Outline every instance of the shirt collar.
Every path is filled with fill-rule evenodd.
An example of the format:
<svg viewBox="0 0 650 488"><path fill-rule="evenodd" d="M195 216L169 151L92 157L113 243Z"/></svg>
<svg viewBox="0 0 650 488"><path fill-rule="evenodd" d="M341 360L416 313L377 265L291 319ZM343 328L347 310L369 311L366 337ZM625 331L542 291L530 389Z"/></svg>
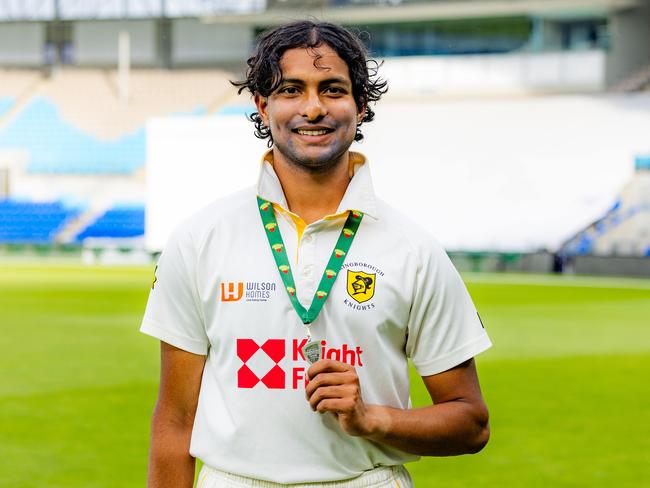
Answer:
<svg viewBox="0 0 650 488"><path fill-rule="evenodd" d="M350 210L358 210L375 219L378 219L376 199L369 169L365 156L356 152L350 152L350 162L349 169L351 180L337 210L337 215ZM288 211L288 205L279 180L273 168L273 160L272 149L263 155L258 182L257 192L259 197L283 208Z"/></svg>

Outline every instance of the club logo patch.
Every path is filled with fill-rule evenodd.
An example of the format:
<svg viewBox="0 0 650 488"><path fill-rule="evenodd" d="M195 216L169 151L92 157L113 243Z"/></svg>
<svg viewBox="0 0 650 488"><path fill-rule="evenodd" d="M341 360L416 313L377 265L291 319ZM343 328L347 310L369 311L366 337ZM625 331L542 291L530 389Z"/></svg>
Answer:
<svg viewBox="0 0 650 488"><path fill-rule="evenodd" d="M348 269L347 272L347 291L350 297L359 303L363 303L373 298L375 289L376 279L376 273L367 273L360 271Z"/></svg>

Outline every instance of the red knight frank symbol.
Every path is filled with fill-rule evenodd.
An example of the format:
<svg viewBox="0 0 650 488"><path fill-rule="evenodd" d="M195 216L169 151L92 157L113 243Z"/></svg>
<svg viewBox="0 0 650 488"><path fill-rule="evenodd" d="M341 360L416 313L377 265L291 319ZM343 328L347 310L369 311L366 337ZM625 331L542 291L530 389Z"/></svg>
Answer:
<svg viewBox="0 0 650 488"><path fill-rule="evenodd" d="M278 364L285 356L285 343L284 339L269 339L261 346L256 343L253 339L237 339L237 355L244 364L240 368L237 373L237 383L239 388L253 388L260 382L270 389L285 389L285 372ZM260 378L245 364L256 354L265 354L275 363L273 367Z"/></svg>

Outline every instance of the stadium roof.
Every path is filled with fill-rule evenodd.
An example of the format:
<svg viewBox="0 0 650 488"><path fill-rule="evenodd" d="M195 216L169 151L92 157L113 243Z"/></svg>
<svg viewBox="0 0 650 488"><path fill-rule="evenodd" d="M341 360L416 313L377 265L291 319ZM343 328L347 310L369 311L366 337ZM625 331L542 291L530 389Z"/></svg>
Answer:
<svg viewBox="0 0 650 488"><path fill-rule="evenodd" d="M99 19L169 17L198 17L217 14L247 14L264 11L267 6L267 0L0 0L0 20L4 21L70 19Z"/></svg>
<svg viewBox="0 0 650 488"><path fill-rule="evenodd" d="M462 0L418 1L406 2L397 0L377 2L371 8L367 5L351 4L343 7L315 8L282 8L282 4L295 7L302 2L284 1L277 2L275 9L243 16L219 14L204 18L207 22L224 23L246 23L258 25L272 25L281 24L291 19L313 17L334 22L348 24L359 24L405 22L414 22L426 20L520 16L539 16L557 18L606 17L609 12L638 6L648 2L648 0Z"/></svg>
<svg viewBox="0 0 650 488"><path fill-rule="evenodd" d="M647 0L404 0L182 0L0 0L0 21L44 21L56 19L99 19L179 17L198 17L213 22L271 25L309 16L345 23L375 23L416 21L438 19L527 15L560 16L605 16L609 11L623 9L647 3Z"/></svg>

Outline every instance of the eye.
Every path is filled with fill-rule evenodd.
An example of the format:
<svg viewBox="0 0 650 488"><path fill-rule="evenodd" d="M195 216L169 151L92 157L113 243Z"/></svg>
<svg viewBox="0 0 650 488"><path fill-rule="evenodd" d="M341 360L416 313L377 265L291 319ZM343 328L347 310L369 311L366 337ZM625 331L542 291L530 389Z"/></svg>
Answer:
<svg viewBox="0 0 650 488"><path fill-rule="evenodd" d="M341 95L346 93L346 92L343 88L334 86L330 86L325 89L325 92L329 94L337 95Z"/></svg>
<svg viewBox="0 0 650 488"><path fill-rule="evenodd" d="M278 91L278 93L289 95L294 95L298 93L298 91L297 87L293 86L283 86L285 87L281 87Z"/></svg>

